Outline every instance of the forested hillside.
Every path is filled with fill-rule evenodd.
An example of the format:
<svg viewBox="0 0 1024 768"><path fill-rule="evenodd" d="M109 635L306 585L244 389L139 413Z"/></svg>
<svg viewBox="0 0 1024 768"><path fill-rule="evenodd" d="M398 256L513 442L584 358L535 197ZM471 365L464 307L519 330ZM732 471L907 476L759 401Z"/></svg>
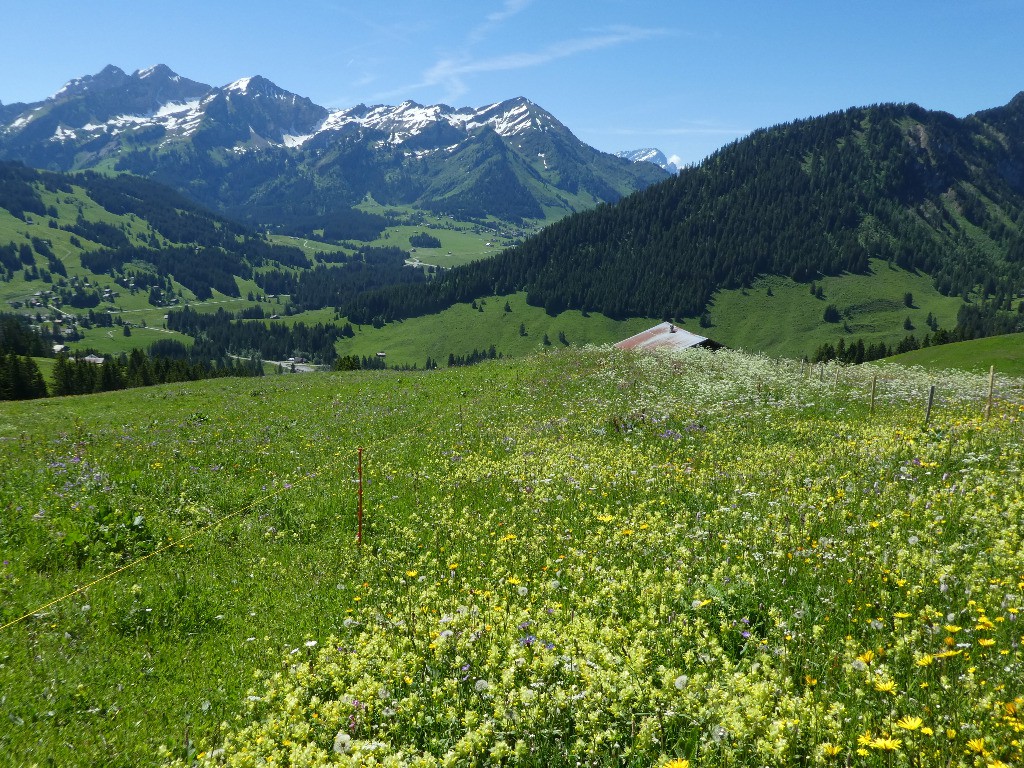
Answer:
<svg viewBox="0 0 1024 768"><path fill-rule="evenodd" d="M717 289L745 287L761 274L785 275L804 282L821 275L866 271L871 257L930 274L943 294L992 296L1006 302L1023 282L1024 264L1024 97L1022 93L1006 106L961 119L913 105L882 105L854 109L762 130L715 153L702 164L616 203L573 215L492 260L457 269L433 285L380 290L344 308L355 319L398 319L486 295L526 289L531 303L554 313L569 308L603 312L614 317L641 315L681 318L701 314Z"/></svg>

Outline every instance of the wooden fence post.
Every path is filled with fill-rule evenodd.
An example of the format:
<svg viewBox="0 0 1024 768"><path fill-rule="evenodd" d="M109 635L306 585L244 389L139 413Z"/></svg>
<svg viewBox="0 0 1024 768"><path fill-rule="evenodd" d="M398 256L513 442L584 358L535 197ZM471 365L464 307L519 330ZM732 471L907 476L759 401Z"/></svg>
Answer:
<svg viewBox="0 0 1024 768"><path fill-rule="evenodd" d="M926 411L925 419L925 423L926 427L929 422L934 399L935 391L935 386L933 383L930 387Z"/></svg>
<svg viewBox="0 0 1024 768"><path fill-rule="evenodd" d="M870 394L870 406L869 415L872 416L874 415L875 407L875 403L877 379L877 372L874 372L872 378Z"/></svg>
<svg viewBox="0 0 1024 768"><path fill-rule="evenodd" d="M357 544L361 546L362 542L363 526L363 477L362 462L363 448L359 446L357 454L357 470L358 480L357 503Z"/></svg>
<svg viewBox="0 0 1024 768"><path fill-rule="evenodd" d="M985 417L986 421L990 417L992 408L994 384L995 367L994 364L990 366L989 382L987 399L985 411Z"/></svg>

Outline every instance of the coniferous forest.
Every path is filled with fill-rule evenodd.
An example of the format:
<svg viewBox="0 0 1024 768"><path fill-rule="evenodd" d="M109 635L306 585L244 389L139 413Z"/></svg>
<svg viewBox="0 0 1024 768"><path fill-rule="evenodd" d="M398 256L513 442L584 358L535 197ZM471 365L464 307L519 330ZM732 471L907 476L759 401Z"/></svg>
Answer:
<svg viewBox="0 0 1024 768"><path fill-rule="evenodd" d="M699 315L717 289L745 287L760 275L776 274L807 282L817 276L866 271L871 257L930 274L940 292L950 295L1010 296L1024 275L1024 93L1006 106L963 119L911 105L883 105L854 109L761 130L716 152L700 165L616 203L572 215L496 258L455 269L430 285L383 288L341 308L356 322L413 316L489 294L527 290L530 303L554 313L570 308L601 312L613 317L644 315L678 318Z"/></svg>

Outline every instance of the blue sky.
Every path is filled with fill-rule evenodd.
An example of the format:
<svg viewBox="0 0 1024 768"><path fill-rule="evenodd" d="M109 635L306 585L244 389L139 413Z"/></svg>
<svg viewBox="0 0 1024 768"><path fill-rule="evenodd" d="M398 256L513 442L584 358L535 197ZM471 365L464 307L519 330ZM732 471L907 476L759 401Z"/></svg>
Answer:
<svg viewBox="0 0 1024 768"><path fill-rule="evenodd" d="M911 101L960 116L1005 103L1024 87L1024 0L867 0L856 4L827 2L687 2L683 0L478 0L358 2L335 0L250 0L246 3L188 0L152 4L135 0L40 0L5 13L0 60L0 102L43 100L69 80L114 64L129 72L162 62L186 77L217 86L257 73L328 108L411 101L476 107L523 95L550 111L584 141L604 151L653 146L690 163L757 128L853 106L888 101Z"/></svg>

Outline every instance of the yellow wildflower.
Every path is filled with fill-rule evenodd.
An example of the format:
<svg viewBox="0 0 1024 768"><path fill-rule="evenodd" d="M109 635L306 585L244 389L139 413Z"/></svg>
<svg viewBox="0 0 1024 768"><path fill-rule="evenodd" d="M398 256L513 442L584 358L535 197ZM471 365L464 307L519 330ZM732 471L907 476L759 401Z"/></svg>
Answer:
<svg viewBox="0 0 1024 768"><path fill-rule="evenodd" d="M896 739L889 737L880 737L873 739L869 746L874 749L885 751L894 751L899 750L902 745L902 741L900 739Z"/></svg>
<svg viewBox="0 0 1024 768"><path fill-rule="evenodd" d="M912 731L918 730L923 724L922 718L914 716L905 716L896 722L896 726L902 729Z"/></svg>
<svg viewBox="0 0 1024 768"><path fill-rule="evenodd" d="M889 693L895 695L897 691L897 687L895 682L891 680L878 680L873 684L876 691L884 693Z"/></svg>

